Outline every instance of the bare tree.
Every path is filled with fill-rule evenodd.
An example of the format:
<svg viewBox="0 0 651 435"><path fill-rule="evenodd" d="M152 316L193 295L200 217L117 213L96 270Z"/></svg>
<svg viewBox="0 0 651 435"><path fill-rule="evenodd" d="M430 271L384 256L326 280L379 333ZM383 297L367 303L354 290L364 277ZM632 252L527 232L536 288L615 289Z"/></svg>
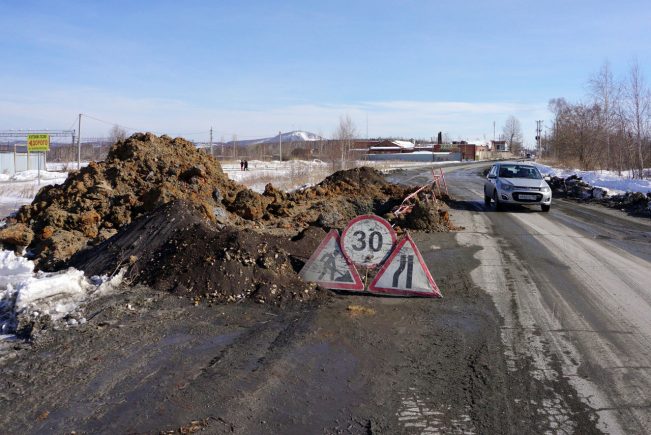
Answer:
<svg viewBox="0 0 651 435"><path fill-rule="evenodd" d="M549 108L554 114L552 134L545 142L549 156L568 164L578 164L584 169L604 168L622 170L631 169L634 176L643 177L644 165L651 160L651 93L637 62L634 62L627 76L621 82L613 79L609 64L605 63L599 71L588 82L591 100L589 103L570 103L561 98L550 101Z"/></svg>
<svg viewBox="0 0 651 435"><path fill-rule="evenodd" d="M613 168L613 162L611 148L611 139L614 133L617 109L619 104L619 87L615 84L609 62L605 61L601 68L589 81L588 85L594 104L598 106L600 110L599 115L599 134L598 139L605 153L605 158L601 165L607 169Z"/></svg>
<svg viewBox="0 0 651 435"><path fill-rule="evenodd" d="M356 126L349 115L340 116L339 125L333 136L335 140L335 147L330 149L328 155L335 170L337 157L340 157L340 168L345 170L350 151L358 134Z"/></svg>
<svg viewBox="0 0 651 435"><path fill-rule="evenodd" d="M516 117L511 115L507 119L503 127L502 132L504 139L509 145L510 149L513 154L519 154L522 146L522 142L523 138L522 130L520 122Z"/></svg>
<svg viewBox="0 0 651 435"><path fill-rule="evenodd" d="M631 66L626 86L626 113L630 131L630 135L633 139L634 149L636 156L636 165L639 172L639 177L643 178L645 142L648 140L649 126L651 119L651 95L649 90L646 86L644 78L639 68L639 64L636 60Z"/></svg>
<svg viewBox="0 0 651 435"><path fill-rule="evenodd" d="M126 130L121 127L117 125L114 125L109 131L109 136L108 136L111 143L112 144L113 144L119 141L126 139L127 135Z"/></svg>

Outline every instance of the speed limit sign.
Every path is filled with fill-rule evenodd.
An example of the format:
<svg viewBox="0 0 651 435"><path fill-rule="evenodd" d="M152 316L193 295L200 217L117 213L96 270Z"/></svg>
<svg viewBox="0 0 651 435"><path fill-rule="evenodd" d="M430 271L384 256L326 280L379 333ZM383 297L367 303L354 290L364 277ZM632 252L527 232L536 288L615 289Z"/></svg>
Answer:
<svg viewBox="0 0 651 435"><path fill-rule="evenodd" d="M376 215L362 215L350 221L342 233L341 240L341 247L343 252L350 261L361 267L373 267L379 265L388 255L396 242L397 238L395 232L389 223L385 220Z"/></svg>

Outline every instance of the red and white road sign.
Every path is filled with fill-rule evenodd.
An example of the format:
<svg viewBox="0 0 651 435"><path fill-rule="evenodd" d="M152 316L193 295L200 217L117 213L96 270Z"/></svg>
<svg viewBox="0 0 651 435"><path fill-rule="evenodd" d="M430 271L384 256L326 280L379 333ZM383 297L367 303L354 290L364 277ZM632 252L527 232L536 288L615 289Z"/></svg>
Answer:
<svg viewBox="0 0 651 435"><path fill-rule="evenodd" d="M335 230L331 230L320 244L301 270L299 274L305 281L314 282L322 287L332 289L363 291L364 285L358 273L353 264L348 261L341 251L339 233Z"/></svg>
<svg viewBox="0 0 651 435"><path fill-rule="evenodd" d="M429 297L442 297L441 293L431 275L419 251L412 238L407 234L398 244L392 253L373 280L369 287L370 292L382 293L400 295L405 295Z"/></svg>
<svg viewBox="0 0 651 435"><path fill-rule="evenodd" d="M373 267L378 265L387 258L397 240L395 232L391 226L387 221L376 215L361 215L350 221L342 233L341 240L341 245L343 252L350 261L356 265L362 267Z"/></svg>

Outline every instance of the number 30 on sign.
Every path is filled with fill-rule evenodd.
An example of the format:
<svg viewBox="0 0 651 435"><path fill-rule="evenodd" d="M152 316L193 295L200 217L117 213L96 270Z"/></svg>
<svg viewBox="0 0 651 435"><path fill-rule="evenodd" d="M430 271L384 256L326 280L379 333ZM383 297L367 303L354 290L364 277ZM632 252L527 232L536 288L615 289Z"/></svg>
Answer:
<svg viewBox="0 0 651 435"><path fill-rule="evenodd" d="M395 232L389 223L385 220L376 215L362 215L350 221L348 225L344 230L341 237L341 244L343 252L350 261L356 265L362 267L373 267L378 265L387 258L397 240Z"/></svg>

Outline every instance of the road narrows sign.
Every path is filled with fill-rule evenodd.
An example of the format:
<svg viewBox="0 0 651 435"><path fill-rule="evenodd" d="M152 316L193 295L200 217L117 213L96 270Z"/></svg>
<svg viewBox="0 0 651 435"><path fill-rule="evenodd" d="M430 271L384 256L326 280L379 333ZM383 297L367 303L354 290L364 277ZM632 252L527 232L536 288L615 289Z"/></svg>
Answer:
<svg viewBox="0 0 651 435"><path fill-rule="evenodd" d="M408 233L398 244L373 280L368 289L370 292L392 294L431 297L443 297L430 273L419 251L412 239Z"/></svg>
<svg viewBox="0 0 651 435"><path fill-rule="evenodd" d="M340 238L337 230L331 230L320 244L301 270L299 274L305 281L314 282L322 287L331 289L364 291L364 285L358 273L353 264L349 262L343 254L340 247Z"/></svg>
<svg viewBox="0 0 651 435"><path fill-rule="evenodd" d="M376 215L361 215L350 221L342 233L341 240L341 245L343 252L350 261L356 265L362 267L373 267L379 265L390 253L397 240L395 232L389 223L385 220Z"/></svg>

